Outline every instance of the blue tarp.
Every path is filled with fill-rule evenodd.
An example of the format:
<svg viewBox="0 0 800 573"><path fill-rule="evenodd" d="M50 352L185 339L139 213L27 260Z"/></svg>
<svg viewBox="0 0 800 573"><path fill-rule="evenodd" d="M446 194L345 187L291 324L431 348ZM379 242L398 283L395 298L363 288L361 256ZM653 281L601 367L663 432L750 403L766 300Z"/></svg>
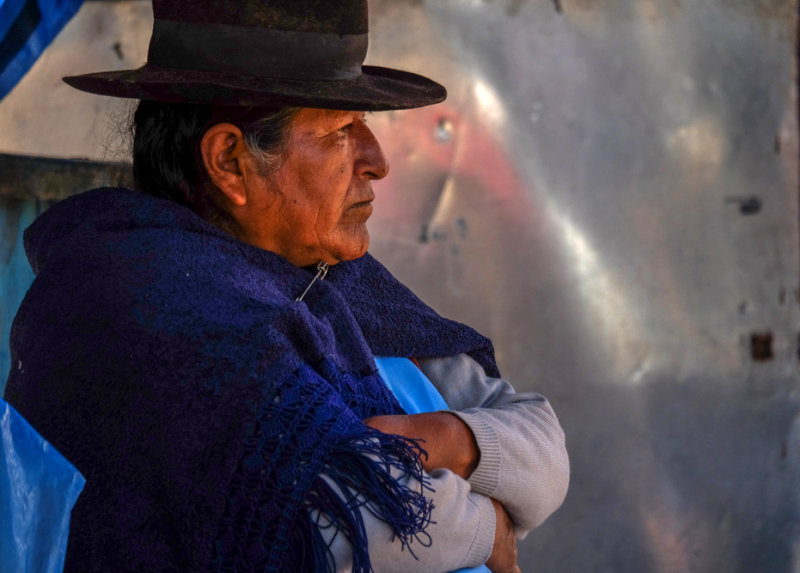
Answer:
<svg viewBox="0 0 800 573"><path fill-rule="evenodd" d="M85 484L83 476L58 452L33 429L30 424L5 401L0 399L0 570L4 573L61 573L63 569L72 508Z"/></svg>
<svg viewBox="0 0 800 573"><path fill-rule="evenodd" d="M82 0L0 0L0 100L6 95L28 71L36 60L80 7Z"/></svg>

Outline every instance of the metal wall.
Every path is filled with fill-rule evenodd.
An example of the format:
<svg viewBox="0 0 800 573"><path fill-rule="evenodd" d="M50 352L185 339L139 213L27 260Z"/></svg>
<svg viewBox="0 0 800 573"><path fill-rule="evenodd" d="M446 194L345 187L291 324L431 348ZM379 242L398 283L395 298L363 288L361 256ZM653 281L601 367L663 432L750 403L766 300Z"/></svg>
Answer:
<svg viewBox="0 0 800 573"><path fill-rule="evenodd" d="M419 110L371 115L370 120L393 166L390 176L375 186L379 196L371 225L373 252L440 312L472 324L495 339L503 373L521 389L539 390L550 398L567 433L573 473L566 505L520 545L523 572L683 572L800 573L800 236L798 226L797 4L787 0L372 0L370 62L418 70L444 82L451 95L444 104ZM57 75L137 65L143 60L149 24L146 2L88 2L51 50L61 66L44 62L0 106L0 152L108 159L117 138L102 124L108 101L58 87Z"/></svg>

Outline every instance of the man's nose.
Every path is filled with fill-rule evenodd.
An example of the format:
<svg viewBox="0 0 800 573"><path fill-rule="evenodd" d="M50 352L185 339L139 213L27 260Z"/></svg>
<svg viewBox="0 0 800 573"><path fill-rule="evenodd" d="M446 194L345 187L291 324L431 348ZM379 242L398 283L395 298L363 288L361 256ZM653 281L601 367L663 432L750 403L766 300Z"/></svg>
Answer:
<svg viewBox="0 0 800 573"><path fill-rule="evenodd" d="M358 132L358 144L357 155L354 167L357 176L370 179L382 179L389 173L389 164L377 139L366 124L360 123L357 128Z"/></svg>

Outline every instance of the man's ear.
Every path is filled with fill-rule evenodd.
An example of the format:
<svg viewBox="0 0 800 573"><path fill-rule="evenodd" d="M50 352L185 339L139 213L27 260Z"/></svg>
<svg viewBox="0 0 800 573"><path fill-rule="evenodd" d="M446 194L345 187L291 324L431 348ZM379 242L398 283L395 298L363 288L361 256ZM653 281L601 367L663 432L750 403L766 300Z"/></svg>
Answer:
<svg viewBox="0 0 800 573"><path fill-rule="evenodd" d="M247 190L244 183L243 170L243 161L249 153L241 130L233 124L227 123L220 123L212 126L204 133L200 145L201 154L204 166L211 181L216 188L236 206L244 206L247 202Z"/></svg>

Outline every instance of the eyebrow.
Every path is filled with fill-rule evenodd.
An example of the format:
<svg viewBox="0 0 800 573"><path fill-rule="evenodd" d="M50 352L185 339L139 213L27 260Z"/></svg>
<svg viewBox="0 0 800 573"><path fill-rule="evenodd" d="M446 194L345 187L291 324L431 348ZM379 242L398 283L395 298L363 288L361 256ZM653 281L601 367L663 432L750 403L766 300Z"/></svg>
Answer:
<svg viewBox="0 0 800 573"><path fill-rule="evenodd" d="M356 117L362 120L366 116L368 112L364 111L359 111L355 110L351 111L347 110L343 110L341 111L337 111L336 119L347 117Z"/></svg>
<svg viewBox="0 0 800 573"><path fill-rule="evenodd" d="M345 111L337 115L334 119L334 124L343 124L346 122L358 120L365 122L367 113L362 111Z"/></svg>

